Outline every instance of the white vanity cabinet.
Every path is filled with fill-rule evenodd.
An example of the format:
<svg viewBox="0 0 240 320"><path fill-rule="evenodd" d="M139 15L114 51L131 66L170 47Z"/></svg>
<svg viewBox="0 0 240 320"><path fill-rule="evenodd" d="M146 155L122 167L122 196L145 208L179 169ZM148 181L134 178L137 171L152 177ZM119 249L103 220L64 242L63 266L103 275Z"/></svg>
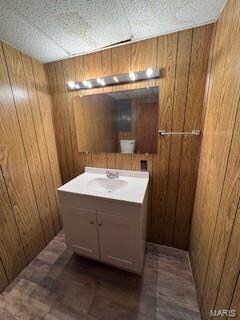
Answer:
<svg viewBox="0 0 240 320"><path fill-rule="evenodd" d="M142 266L144 258L146 234L147 216L147 182L140 202L132 202L122 200L123 194L115 192L115 195L104 192L97 195L89 194L90 190L85 190L85 194L68 190L62 187L58 190L60 204L67 244L69 248L77 254L85 256L124 269L140 274L142 270ZM133 183L130 178L127 183ZM80 187L76 188L79 192Z"/></svg>
<svg viewBox="0 0 240 320"><path fill-rule="evenodd" d="M128 219L114 216L109 214L103 213L98 213L99 229L99 239L101 260L106 263L112 264L122 268L131 269L137 269L138 264L141 262L140 249L138 246L139 242L139 233L140 221L132 221Z"/></svg>
<svg viewBox="0 0 240 320"><path fill-rule="evenodd" d="M98 230L96 213L91 211L77 208L73 208L62 205L61 208L63 219L66 238L68 244L71 249L78 254L86 256L95 259L100 259L99 251Z"/></svg>

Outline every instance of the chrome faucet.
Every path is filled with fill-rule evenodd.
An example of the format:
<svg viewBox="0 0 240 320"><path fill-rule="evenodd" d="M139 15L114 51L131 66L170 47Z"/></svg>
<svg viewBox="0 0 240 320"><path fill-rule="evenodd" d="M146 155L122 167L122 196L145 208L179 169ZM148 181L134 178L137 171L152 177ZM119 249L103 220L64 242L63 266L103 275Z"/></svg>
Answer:
<svg viewBox="0 0 240 320"><path fill-rule="evenodd" d="M107 178L112 179L120 178L119 177L119 173L116 171L106 171L106 174Z"/></svg>

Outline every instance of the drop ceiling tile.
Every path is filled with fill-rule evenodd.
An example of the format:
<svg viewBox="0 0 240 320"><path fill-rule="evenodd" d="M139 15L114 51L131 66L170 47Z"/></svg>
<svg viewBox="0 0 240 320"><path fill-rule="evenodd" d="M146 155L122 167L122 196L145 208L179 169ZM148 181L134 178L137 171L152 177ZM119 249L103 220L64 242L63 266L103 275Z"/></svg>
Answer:
<svg viewBox="0 0 240 320"><path fill-rule="evenodd" d="M135 39L139 39L156 35L164 34L184 29L191 28L195 26L209 23L217 19L226 1L227 0L152 0L122 0L122 2L124 9Z"/></svg>
<svg viewBox="0 0 240 320"><path fill-rule="evenodd" d="M20 17L8 8L0 0L0 39L4 41L9 43L27 54L34 57L40 61L47 61L59 59L67 57L67 53L62 49L50 40L40 32L29 24L21 17Z"/></svg>
<svg viewBox="0 0 240 320"><path fill-rule="evenodd" d="M74 54L80 54L90 52L129 39L138 40L193 27L197 25L206 24L217 19L223 7L227 0L43 0L0 0L0 38L5 41L43 62L55 61Z"/></svg>
<svg viewBox="0 0 240 320"><path fill-rule="evenodd" d="M38 28L71 54L75 54L94 50L111 44L117 42L125 40L130 37L130 31L124 13L122 6L118 0L79 1L75 0L64 1L56 1L48 0L44 1L34 0L8 0L8 4L24 17L28 21L34 26Z"/></svg>

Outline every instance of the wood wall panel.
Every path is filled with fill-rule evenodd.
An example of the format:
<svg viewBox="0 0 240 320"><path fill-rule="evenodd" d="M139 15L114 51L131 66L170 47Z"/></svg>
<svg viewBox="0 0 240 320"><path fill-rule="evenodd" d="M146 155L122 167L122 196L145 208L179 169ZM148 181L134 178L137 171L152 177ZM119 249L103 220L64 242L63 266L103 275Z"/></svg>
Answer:
<svg viewBox="0 0 240 320"><path fill-rule="evenodd" d="M130 72L130 45L125 45L111 49L112 53L112 74L119 74L126 73Z"/></svg>
<svg viewBox="0 0 240 320"><path fill-rule="evenodd" d="M179 33L178 38L178 44L176 73L175 90L172 123L172 130L182 132L184 129L185 114L188 84L190 61L192 45L192 38L193 30L192 29ZM177 198L178 194L178 188L182 151L183 136L176 136L171 138L169 161L169 170L167 191L166 206L168 209L168 213L165 217L164 242L167 244L172 244L173 242ZM189 61L189 63L185 63L185 61Z"/></svg>
<svg viewBox="0 0 240 320"><path fill-rule="evenodd" d="M66 153L73 152L74 161L77 169L76 175L82 172L85 166L90 165L113 168L134 170L140 167L140 159L147 159L151 177L150 182L148 225L148 239L159 243L171 245L187 250L196 178L196 171L198 160L198 154L201 137L196 137L183 139L178 137L158 137L158 150L156 155L129 155L106 153L76 153L71 150L70 144L64 142L70 134L73 145L76 138L76 128L70 131L69 126L65 119L71 112L69 106L72 102L65 103L82 94L81 92L74 93L66 92L66 82L59 86L60 78L63 83L63 75L57 72L62 72L59 67L56 72L57 63L51 63L46 65L52 97L54 118L61 170L64 182L70 180L71 165L66 158ZM76 79L81 80L110 75L125 73L157 66L161 69L161 79L150 81L151 85L158 85L160 89L160 95L158 128L166 130L196 129L197 124L201 130L200 120L202 116L204 91L208 62L208 54L212 29L211 25L142 41L137 43L121 46L95 53L70 59L60 63L74 63ZM132 89L146 86L146 81L134 84L122 85L103 89L107 91ZM103 92L102 88L84 92L84 94L98 93ZM74 76L74 70L70 67L72 76ZM177 227L182 228L179 233ZM69 131L65 136L65 130ZM185 224L181 223L184 218ZM183 174L187 172L187 177ZM187 212L182 212L182 208Z"/></svg>
<svg viewBox="0 0 240 320"><path fill-rule="evenodd" d="M3 261L7 275L8 280L10 281L26 266L27 262L26 257L22 243L13 212L13 209L9 197L6 185L4 179L2 169L0 169L0 232L1 236L0 243L0 253L1 261ZM11 252L13 254L8 254Z"/></svg>
<svg viewBox="0 0 240 320"><path fill-rule="evenodd" d="M45 241L46 242L53 238L54 234L53 223L48 195L47 192L42 166L34 123L32 113L31 106L26 83L26 79L24 71L24 67L21 58L21 53L7 45L3 43L3 48L6 59L9 77L12 89L17 115L25 150L27 157L27 162L30 173L34 194L36 199L37 209L43 229L43 233ZM19 87L22 92L22 99L19 99ZM38 198L35 196L39 194Z"/></svg>
<svg viewBox="0 0 240 320"><path fill-rule="evenodd" d="M1 87L5 87L4 93L1 97L0 117L1 125L0 143L2 147L1 164L6 183L14 211L28 261L30 261L44 246L44 241L43 232L35 198L30 174L20 128L8 75L3 53L1 50L1 68L0 72L1 76ZM26 93L20 86L19 91L19 100L26 98ZM15 166L16 170L12 170Z"/></svg>
<svg viewBox="0 0 240 320"><path fill-rule="evenodd" d="M240 314L240 275L239 275L237 283L235 289L232 301L230 307L230 309L235 311L237 316L238 315ZM228 317L227 320L232 319L232 317Z"/></svg>
<svg viewBox="0 0 240 320"><path fill-rule="evenodd" d="M0 292L1 292L6 288L8 284L8 280L4 269L2 263L0 259Z"/></svg>
<svg viewBox="0 0 240 320"><path fill-rule="evenodd" d="M208 263L208 269L206 275L203 301L202 306L203 311L206 312L216 301L218 286L222 273L223 267L225 262L226 255L228 250L230 238L232 234L233 223L237 223L237 209L239 205L240 191L240 145L239 141L240 133L240 106L237 116L231 144L223 189L218 211L218 217L216 222L215 231ZM238 264L240 255L240 251L237 247L233 252ZM218 297L223 301L222 295ZM232 277L234 273L234 269L231 275ZM235 263L234 265L235 269L237 266Z"/></svg>
<svg viewBox="0 0 240 320"><path fill-rule="evenodd" d="M136 144L136 148L137 152L142 154L147 152L151 154L157 151L156 149L158 137L156 134L158 127L157 121L158 115L158 102L152 103L148 103L147 108L145 103L141 103L138 98L135 103L135 107L136 108L132 107L134 111L135 108L135 114L134 116L132 112L132 121L136 123L134 124L135 128L135 134ZM135 116L135 120L134 117Z"/></svg>
<svg viewBox="0 0 240 320"><path fill-rule="evenodd" d="M211 53L211 65L209 71L209 83L207 93L205 119L196 193L190 243L190 255L203 319L210 319L210 309L228 309L232 307L239 310L240 302L237 298L239 294L240 251L239 247L240 237L240 212L239 208L240 190L240 73L239 57L240 41L239 35L240 29L240 3L236 0L229 0L221 16L216 25L213 46Z"/></svg>
<svg viewBox="0 0 240 320"><path fill-rule="evenodd" d="M112 75L112 50L105 50L101 52L102 58L102 77L106 77L107 76ZM112 89L111 87L109 88L103 88L107 90Z"/></svg>
<svg viewBox="0 0 240 320"><path fill-rule="evenodd" d="M139 71L144 70L150 67L155 68L156 68L158 55L157 56L158 46L158 38L153 38L144 41L138 42L135 43L130 46L130 70L133 71ZM152 81L143 82L139 82L141 83L135 85L135 87L141 87L139 88L149 85L155 85L156 81L154 80L150 80Z"/></svg>
<svg viewBox="0 0 240 320"><path fill-rule="evenodd" d="M60 228L59 215L57 210L56 181L61 184L53 127L50 108L51 104L48 93L45 72L42 65L35 76L32 66L35 62L30 58L25 56L18 51L0 42L0 169L0 259L0 286L1 290L5 288L8 282L12 280L53 237ZM47 141L54 141L50 151ZM55 225L55 216L59 220ZM45 99L43 101L40 95L44 95ZM56 160L51 160L50 154Z"/></svg>
<svg viewBox="0 0 240 320"><path fill-rule="evenodd" d="M75 167L73 153L73 141L71 138L71 126L69 114L70 114L69 109L70 109L69 100L66 93L67 93L66 82L64 74L65 69L63 69L63 64L60 60L58 63L57 61L55 65L56 79L55 77L57 87L58 97L66 107L61 109L61 113L64 120L65 125L62 128L65 142L65 146L71 151L66 153L66 160L68 165L69 173L71 177L74 177L74 169Z"/></svg>
<svg viewBox="0 0 240 320"><path fill-rule="evenodd" d="M64 112L62 112L61 107L62 105L61 96L58 92L56 82L57 84L57 77L55 69L55 65L50 65L48 69L48 76L49 82L52 86L54 84L55 88L54 92L51 92L52 98L56 102L53 106L53 116L55 127L56 127L58 131L57 138L58 144L57 142L58 154L61 154L61 161L59 161L60 168L63 181L66 181L68 177L71 177L69 165L67 159L67 155L65 151L68 147L65 141L64 128L63 129L64 116ZM36 73L37 75L37 71L36 69Z"/></svg>
<svg viewBox="0 0 240 320"><path fill-rule="evenodd" d="M68 113L70 128L71 142L72 146L73 158L73 165L71 174L74 178L77 169L78 163L77 161L78 153L76 133L75 121L74 110L73 101L71 95L67 94L66 93L68 92L65 92L67 101L68 109ZM64 60L62 65L63 69L65 83L76 77L75 67L74 63L74 59L66 59L68 60ZM67 90L66 86L65 85L65 90Z"/></svg>
<svg viewBox="0 0 240 320"><path fill-rule="evenodd" d="M101 95L94 95L86 97L75 97L72 99L74 108L75 135L77 136L77 149L80 152L91 152L95 153L106 152L117 152L118 146L117 133L118 135L117 126L117 109L115 100L105 95L99 94Z"/></svg>
<svg viewBox="0 0 240 320"><path fill-rule="evenodd" d="M52 174L52 178L54 186L55 196L57 200L58 198L57 189L62 183L62 179L60 173L58 157L56 150L56 144L55 133L53 125L52 114L52 103L47 84L47 79L44 66L36 60L32 60L33 70L35 82L35 85L37 89L37 93L39 105L46 141L48 153L48 156ZM57 225L58 231L61 227L61 219L58 211L58 225ZM58 204L58 199L56 203ZM57 219L55 223L57 224Z"/></svg>
<svg viewBox="0 0 240 320"><path fill-rule="evenodd" d="M189 239L186 236L186 232L189 236L191 225L192 213L194 202L195 189L197 176L198 164L197 160L199 155L200 139L196 139L193 136L189 137L183 137L182 154L179 181L174 234L174 244L183 247L187 247ZM184 131L188 132L195 128L200 128L202 123L203 100L205 87L211 39L211 33L208 31L211 26L203 28L198 28L193 31L192 48L189 74L187 98L186 104L184 126ZM188 193L188 198L184 197ZM184 225L184 228L180 227Z"/></svg>
<svg viewBox="0 0 240 320"><path fill-rule="evenodd" d="M240 255L240 249L238 245L235 244L239 241L240 219L240 203L239 201L234 221L232 228L232 233L228 245L227 252L224 263L223 270L221 276L221 282L217 284L219 288L217 295L216 303L215 307L219 309L224 306L230 306L233 296L236 283L239 275Z"/></svg>
<svg viewBox="0 0 240 320"><path fill-rule="evenodd" d="M151 39L150 39L132 44L130 48L131 52L130 53L130 58L131 70L138 71L140 71L148 68L149 67L155 68L157 63L157 55L156 55L158 43L158 39L157 38L153 38Z"/></svg>
<svg viewBox="0 0 240 320"><path fill-rule="evenodd" d="M36 133L37 140L43 173L44 183L48 197L51 212L48 218L46 217L49 221L51 227L50 216L52 216L55 232L59 231L59 217L57 199L55 195L55 187L52 175L51 167L49 159L48 148L47 146L45 133L38 101L37 91L33 72L32 59L26 55L22 55L22 59L28 92L31 107L32 115ZM47 231L52 234L51 230Z"/></svg>
<svg viewBox="0 0 240 320"><path fill-rule="evenodd" d="M157 67L162 68L163 75L160 80L157 81L160 88L159 118L158 125L158 129L169 131L172 131L172 117L174 101L174 96L176 73L176 63L178 39L178 33L164 36L158 38ZM153 171L152 194L151 230L151 237L154 242L164 243L164 237L165 221L166 209L167 191L169 171L169 161L171 136L158 137L158 151L153 160Z"/></svg>

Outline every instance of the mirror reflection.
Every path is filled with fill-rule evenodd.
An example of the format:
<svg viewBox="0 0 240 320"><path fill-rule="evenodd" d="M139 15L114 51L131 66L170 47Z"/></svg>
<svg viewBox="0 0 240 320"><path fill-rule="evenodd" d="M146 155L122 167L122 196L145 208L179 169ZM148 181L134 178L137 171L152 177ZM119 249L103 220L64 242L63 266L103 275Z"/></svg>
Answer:
<svg viewBox="0 0 240 320"><path fill-rule="evenodd" d="M156 153L157 145L158 106L159 102L159 87L150 87L148 88L136 89L132 90L104 93L74 98L74 109L78 148L78 152L100 152L123 153Z"/></svg>

